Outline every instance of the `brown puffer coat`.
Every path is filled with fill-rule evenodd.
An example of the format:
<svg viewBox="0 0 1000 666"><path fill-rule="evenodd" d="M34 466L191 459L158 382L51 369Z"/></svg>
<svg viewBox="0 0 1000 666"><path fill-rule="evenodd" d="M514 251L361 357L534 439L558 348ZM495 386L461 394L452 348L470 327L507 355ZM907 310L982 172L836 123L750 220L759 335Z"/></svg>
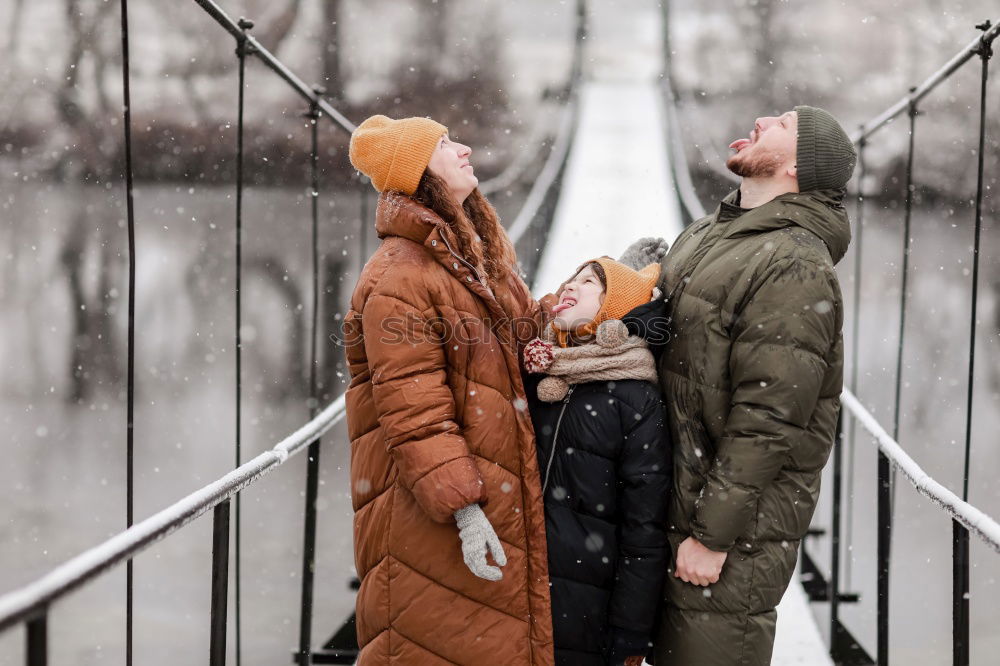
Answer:
<svg viewBox="0 0 1000 666"><path fill-rule="evenodd" d="M453 251L457 238L439 216L400 193L387 193L379 199L375 228L383 243L362 270L344 325L351 382L346 398L350 446L356 568L362 581L357 600L357 632L361 653L359 664L553 664L552 636L544 522L534 437L520 372L520 349L536 334L552 303L535 303L522 279L512 270L506 281L490 288L480 281L478 272ZM465 565L453 512L479 501L502 542L508 560L501 582L489 582L473 575Z"/></svg>

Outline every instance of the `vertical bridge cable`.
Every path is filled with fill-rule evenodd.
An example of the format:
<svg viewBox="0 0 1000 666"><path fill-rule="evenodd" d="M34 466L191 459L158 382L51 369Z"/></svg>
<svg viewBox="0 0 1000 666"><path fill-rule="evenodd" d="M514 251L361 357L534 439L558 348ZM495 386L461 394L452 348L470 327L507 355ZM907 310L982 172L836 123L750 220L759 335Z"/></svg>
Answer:
<svg viewBox="0 0 1000 666"><path fill-rule="evenodd" d="M978 54L982 60L976 201L975 207L973 262L971 293L971 306L965 442L963 468L963 501L968 501L970 470L977 307L983 191L986 114L986 100L989 60L992 55L992 46L985 33L990 29L992 23L988 20L975 27L985 32L980 41ZM957 521L953 521L953 663L957 666L968 666L970 657L970 638L969 634L970 612L969 531Z"/></svg>
<svg viewBox="0 0 1000 666"><path fill-rule="evenodd" d="M246 55L252 51L246 37L246 31L253 27L253 22L241 17L237 23L243 34L238 38L236 52L239 62L239 76L237 139L236 185L236 239L235 293L236 303L235 344L236 381L235 420L235 459L236 467L241 466L241 353L242 349L241 330L241 276L242 258L241 253L242 225L244 101ZM235 614L235 664L240 666L241 660L241 494L237 493L235 504L235 567L234 590Z"/></svg>
<svg viewBox="0 0 1000 666"><path fill-rule="evenodd" d="M891 471L888 457L880 450L878 456L878 533L877 550L878 554L877 601L878 610L877 651L877 663L881 666L888 665L889 633L889 574L893 509L892 495L895 487L894 483L895 473ZM905 208L902 261L899 333L897 355L893 425L893 439L899 442L899 421L901 397L908 268L910 251L910 229L912 212L915 121L918 114L916 103L912 98L909 103L909 143L906 173ZM917 89L911 88L911 94Z"/></svg>
<svg viewBox="0 0 1000 666"><path fill-rule="evenodd" d="M299 645L297 664L308 666L312 663L311 636L316 534L316 503L318 491L318 481L320 446L320 439L318 438L309 445L308 453L305 507L304 538ZM318 209L319 191L318 146L318 122L321 115L318 105L318 99L326 90L317 86L314 90L316 97L305 116L309 119L311 134L310 164L311 168L312 257L312 315L309 384L310 388L309 408L310 420L316 417L319 403L317 387L317 352L319 289Z"/></svg>
<svg viewBox="0 0 1000 666"><path fill-rule="evenodd" d="M913 170L915 151L915 121L919 114L916 101L911 100L908 114L910 119L908 151L905 182L905 206L901 276L900 313L894 400L893 439L899 441L904 342L906 310L908 291L908 269L911 250L911 224L914 187L913 180ZM895 499L895 473L893 473L893 499ZM915 87L910 92L915 93Z"/></svg>
<svg viewBox="0 0 1000 666"><path fill-rule="evenodd" d="M850 380L850 388L853 395L858 395L857 383L860 352L860 308L863 254L864 194L864 184L867 174L865 155L867 140L863 133L865 126L861 125L862 136L858 142L858 166L856 219L855 228L855 245L852 334L853 347ZM846 520L848 532L848 544L853 543L854 473L849 473L847 479L847 487L846 492L848 500ZM849 428L847 469L853 472L855 460L855 447L856 419L851 418ZM849 589L852 585L852 568L853 558L845 558L845 587Z"/></svg>
<svg viewBox="0 0 1000 666"><path fill-rule="evenodd" d="M125 156L126 204L128 233L128 312L127 335L127 366L126 491L126 528L133 525L133 507L134 485L133 467L134 457L134 329L135 299L135 236L134 221L130 97L130 79L127 0L121 0L122 71ZM132 666L133 615L133 562L131 557L126 564L126 666Z"/></svg>

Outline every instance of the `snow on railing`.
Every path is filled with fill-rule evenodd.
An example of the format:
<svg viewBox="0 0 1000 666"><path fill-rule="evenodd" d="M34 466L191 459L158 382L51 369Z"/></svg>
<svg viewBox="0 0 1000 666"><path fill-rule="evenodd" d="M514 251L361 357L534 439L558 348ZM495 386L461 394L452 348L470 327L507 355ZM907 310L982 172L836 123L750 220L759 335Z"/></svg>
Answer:
<svg viewBox="0 0 1000 666"><path fill-rule="evenodd" d="M57 599L119 563L130 558L159 540L194 520L288 460L324 434L345 416L345 398L343 394L315 417L273 447L215 481L190 494L155 514L96 546L72 558L35 581L0 597L0 631L31 618Z"/></svg>
<svg viewBox="0 0 1000 666"><path fill-rule="evenodd" d="M1000 524L977 508L959 498L956 494L935 480L923 470L885 430L849 389L844 388L841 397L842 403L875 439L879 447L896 469L903 474L920 493L930 499L995 550L1000 553Z"/></svg>

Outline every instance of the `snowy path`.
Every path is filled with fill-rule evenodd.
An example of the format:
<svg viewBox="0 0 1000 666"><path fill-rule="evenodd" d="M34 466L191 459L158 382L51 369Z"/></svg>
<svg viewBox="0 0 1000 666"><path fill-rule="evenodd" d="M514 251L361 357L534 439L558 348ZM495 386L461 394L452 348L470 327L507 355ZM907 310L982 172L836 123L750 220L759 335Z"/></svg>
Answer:
<svg viewBox="0 0 1000 666"><path fill-rule="evenodd" d="M654 82L592 81L586 83L582 91L579 125L567 166L562 190L547 244L534 281L535 290L540 296L556 289L581 262L604 255L616 257L633 241L644 236L662 236L670 242L683 230L680 211L670 180L662 122Z"/></svg>
<svg viewBox="0 0 1000 666"><path fill-rule="evenodd" d="M808 599L801 583L798 572L796 572L781 602L777 608L778 616L777 630L772 660L773 666L834 666L830 657L810 608Z"/></svg>
<svg viewBox="0 0 1000 666"><path fill-rule="evenodd" d="M550 235L532 287L539 297L557 288L581 262L604 255L617 257L632 241L645 236L660 236L671 242L683 230L682 216L673 188L665 149L666 141L656 85L662 63L660 14L655 2L628 0L610 3L589 3L589 27L579 121Z"/></svg>
<svg viewBox="0 0 1000 666"><path fill-rule="evenodd" d="M661 236L672 242L684 227L667 160L664 118L655 84L660 64L660 14L653 3L626 0L614 3L591 3L590 25L594 27L589 43L585 82L581 94L580 118L550 235L532 285L537 298L557 288L581 262L603 255L618 256L633 241L644 236ZM797 574L778 608L778 624L772 664L776 666L810 665L819 666L832 665Z"/></svg>

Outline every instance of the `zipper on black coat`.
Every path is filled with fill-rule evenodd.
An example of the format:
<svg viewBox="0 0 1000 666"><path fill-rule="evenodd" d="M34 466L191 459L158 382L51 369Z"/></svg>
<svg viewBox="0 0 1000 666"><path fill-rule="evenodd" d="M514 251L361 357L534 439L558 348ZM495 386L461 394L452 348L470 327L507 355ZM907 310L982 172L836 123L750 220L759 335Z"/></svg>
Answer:
<svg viewBox="0 0 1000 666"><path fill-rule="evenodd" d="M546 467L542 490L543 497L549 480L549 476L556 452L556 448L561 421L568 405L575 386L570 386L566 395L563 399L554 434L549 457Z"/></svg>

